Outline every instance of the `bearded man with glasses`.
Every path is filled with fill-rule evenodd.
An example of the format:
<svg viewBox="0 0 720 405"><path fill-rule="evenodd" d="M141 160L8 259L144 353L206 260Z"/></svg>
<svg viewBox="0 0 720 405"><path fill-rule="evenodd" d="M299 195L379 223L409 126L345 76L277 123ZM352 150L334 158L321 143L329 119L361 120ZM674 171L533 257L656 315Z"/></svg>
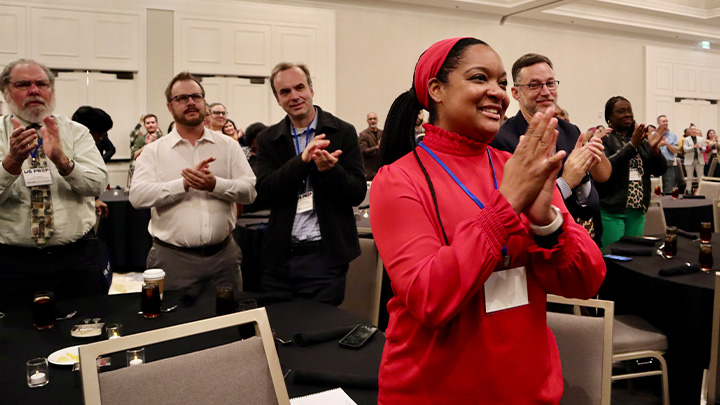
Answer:
<svg viewBox="0 0 720 405"><path fill-rule="evenodd" d="M52 114L55 108L54 75L47 67L31 59L20 59L6 65L0 76L0 88L12 114L3 116L0 131L0 255L0 307L18 303L31 304L35 290L52 290L58 299L106 293L109 287L99 263L99 243L92 230L96 220L94 198L99 195L107 184L107 170L88 128L63 116Z"/></svg>
<svg viewBox="0 0 720 405"><path fill-rule="evenodd" d="M603 153L602 139L607 133L596 132L594 128L582 135L576 125L562 119L557 122L558 135L556 149L567 151L563 166L558 175L556 184L564 199L565 204L577 222L583 224L599 245L602 232L599 211L599 198L593 182L604 182L608 180L612 171L610 163ZM520 111L513 117L505 121L496 135L490 145L498 149L513 153L518 144L520 136L527 132L528 124L536 113L543 113L550 108L557 109L558 87L560 82L555 78L552 62L546 56L530 53L521 57L513 64L512 73L514 85L511 90L514 99L519 103Z"/></svg>
<svg viewBox="0 0 720 405"><path fill-rule="evenodd" d="M241 252L231 235L235 226L238 204L251 204L255 198L255 177L239 144L231 138L202 126L206 115L205 92L198 79L185 71L172 78L165 92L168 109L175 121L175 127L169 134L146 146L137 161L130 192L130 201L135 208L151 208L149 231L154 241L147 258L147 268L163 268L166 274L164 287L170 290L190 289L197 291L208 281L215 285L228 283L233 285L236 292L242 288L241 267Z"/></svg>

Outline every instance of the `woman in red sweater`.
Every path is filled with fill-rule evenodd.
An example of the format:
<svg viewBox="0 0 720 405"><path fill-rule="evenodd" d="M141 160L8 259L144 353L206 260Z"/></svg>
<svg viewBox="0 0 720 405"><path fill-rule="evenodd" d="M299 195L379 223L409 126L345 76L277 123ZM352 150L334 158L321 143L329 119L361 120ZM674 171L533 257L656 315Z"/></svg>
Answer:
<svg viewBox="0 0 720 405"><path fill-rule="evenodd" d="M492 404L559 403L563 387L558 350L553 336L546 324L546 293L583 298L595 295L605 275L605 267L600 252L585 230L572 220L554 183L565 152L555 152L556 122L553 110L536 114L513 156L487 146L498 130L508 105L507 76L499 55L485 43L473 38L455 38L437 42L422 54L416 67L412 89L397 97L388 115L382 146L383 165L374 180L370 197L372 230L381 256L390 277L394 296L388 303L390 318L379 378L379 403L446 404ZM414 147L414 122L421 107L431 112L422 143Z"/></svg>

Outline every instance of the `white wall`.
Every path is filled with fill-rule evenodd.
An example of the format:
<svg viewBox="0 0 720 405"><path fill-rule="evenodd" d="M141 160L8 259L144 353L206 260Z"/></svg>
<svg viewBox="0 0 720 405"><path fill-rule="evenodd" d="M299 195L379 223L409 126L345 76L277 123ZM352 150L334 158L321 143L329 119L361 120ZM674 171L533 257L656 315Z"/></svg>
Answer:
<svg viewBox="0 0 720 405"><path fill-rule="evenodd" d="M605 102L609 97L620 94L632 101L639 122L653 121L655 117L643 117L646 105L644 89L645 73L644 49L647 45L699 52L690 42L642 35L603 31L601 26L590 28L571 25L553 26L517 18L501 26L497 17L493 16L368 0L320 0L314 1L244 0L248 2L268 5L268 18L272 18L272 5L282 5L336 12L336 107L333 113L355 125L359 131L366 127L365 116L368 111L377 111L382 127L390 104L398 94L409 87L415 62L422 51L435 41L452 36L475 36L488 42L502 56L508 73L516 58L527 52L542 53L551 58L555 65L556 76L560 81L559 104L569 111L571 120L583 129L603 122L602 113ZM200 3L183 0L125 0L126 7L148 8L147 49L147 110L159 113L161 126L167 128L169 116L166 112L162 91L174 72L173 66L171 34L173 29L172 11L188 7L197 8ZM207 10L232 10L239 0L205 0L200 6ZM111 8L115 2L98 0L94 4L99 7L104 4ZM80 4L82 0L57 0L57 3ZM508 115L513 115L518 109L513 99ZM677 133L682 128L670 128Z"/></svg>

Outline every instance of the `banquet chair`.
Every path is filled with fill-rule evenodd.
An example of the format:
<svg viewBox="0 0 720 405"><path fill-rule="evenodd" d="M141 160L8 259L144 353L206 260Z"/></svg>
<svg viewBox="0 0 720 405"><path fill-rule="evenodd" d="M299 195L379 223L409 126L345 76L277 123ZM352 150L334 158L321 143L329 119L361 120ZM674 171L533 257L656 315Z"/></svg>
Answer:
<svg viewBox="0 0 720 405"><path fill-rule="evenodd" d="M700 180L698 190L698 194L706 197L704 198L713 200L719 198L720 198L720 183L706 177Z"/></svg>
<svg viewBox="0 0 720 405"><path fill-rule="evenodd" d="M85 404L122 405L147 404L219 403L248 404L290 404L267 315L264 307L164 328L85 345L79 347L81 377ZM96 362L99 356L145 346L157 344L243 324L251 324L255 326L256 336L227 344L129 367L98 373Z"/></svg>
<svg viewBox="0 0 720 405"><path fill-rule="evenodd" d="M709 169L708 172L709 176L714 176L718 161L717 157L713 157L710 163Z"/></svg>
<svg viewBox="0 0 720 405"><path fill-rule="evenodd" d="M676 166L678 170L680 175L680 180L679 178L678 182L686 184L686 190L687 188L687 179L685 171L683 162L680 158L676 158ZM690 185L691 190L692 189L692 185Z"/></svg>
<svg viewBox="0 0 720 405"><path fill-rule="evenodd" d="M594 299L589 300L571 299L549 294L547 302L556 304L571 305L576 309L575 314L547 312L547 323L555 336L559 350L563 373L563 377L565 388L560 404L576 404L609 405L611 398L612 347L614 302ZM599 317L580 315L579 307L601 308L603 316Z"/></svg>
<svg viewBox="0 0 720 405"><path fill-rule="evenodd" d="M669 395L667 365L663 355L668 348L667 337L648 322L638 316L630 315L617 315L613 324L613 354L612 358L615 363L633 360L648 359L657 360L660 366L660 370L654 370L635 372L630 372L623 374L613 374L612 381L622 380L657 375L661 375L663 405L669 405Z"/></svg>
<svg viewBox="0 0 720 405"><path fill-rule="evenodd" d="M652 205L648 207L645 218L644 235L664 235L667 227L663 209L661 204L656 205Z"/></svg>
<svg viewBox="0 0 720 405"><path fill-rule="evenodd" d="M706 385L707 389L706 394L707 404L715 404L720 397L720 373L718 369L720 366L720 351L718 347L720 343L720 272L715 272L715 281L713 313L712 324L711 352L710 363L706 379Z"/></svg>
<svg viewBox="0 0 720 405"><path fill-rule="evenodd" d="M350 263L346 281L345 298L343 302L339 307L360 317L365 321L377 326L378 325L380 309L380 296L382 284L383 266L375 244L374 239L360 238L361 255L355 259Z"/></svg>
<svg viewBox="0 0 720 405"><path fill-rule="evenodd" d="M719 231L720 233L720 198L717 198L713 200L713 210L714 228L714 232L718 233Z"/></svg>

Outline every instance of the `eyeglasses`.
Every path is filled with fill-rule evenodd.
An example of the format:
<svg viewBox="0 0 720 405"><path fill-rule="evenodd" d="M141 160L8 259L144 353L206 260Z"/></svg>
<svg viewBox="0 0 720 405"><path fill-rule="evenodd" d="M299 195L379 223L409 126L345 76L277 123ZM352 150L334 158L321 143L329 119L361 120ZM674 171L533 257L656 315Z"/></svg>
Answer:
<svg viewBox="0 0 720 405"><path fill-rule="evenodd" d="M204 99L205 95L202 93L195 93L191 94L183 94L177 95L171 98L171 101L175 101L179 103L180 104L186 104L190 98L194 101L192 102L198 103L202 100Z"/></svg>
<svg viewBox="0 0 720 405"><path fill-rule="evenodd" d="M557 89L560 82L557 80L550 80L544 83L533 82L528 84L515 84L516 87L526 87L532 92L541 90L544 85L547 89L551 91Z"/></svg>
<svg viewBox="0 0 720 405"><path fill-rule="evenodd" d="M226 111L211 111L212 115L221 116L227 116L228 112Z"/></svg>
<svg viewBox="0 0 720 405"><path fill-rule="evenodd" d="M33 84L40 90L46 90L50 89L50 82L46 80L19 80L11 83L16 89L23 91L29 90Z"/></svg>

